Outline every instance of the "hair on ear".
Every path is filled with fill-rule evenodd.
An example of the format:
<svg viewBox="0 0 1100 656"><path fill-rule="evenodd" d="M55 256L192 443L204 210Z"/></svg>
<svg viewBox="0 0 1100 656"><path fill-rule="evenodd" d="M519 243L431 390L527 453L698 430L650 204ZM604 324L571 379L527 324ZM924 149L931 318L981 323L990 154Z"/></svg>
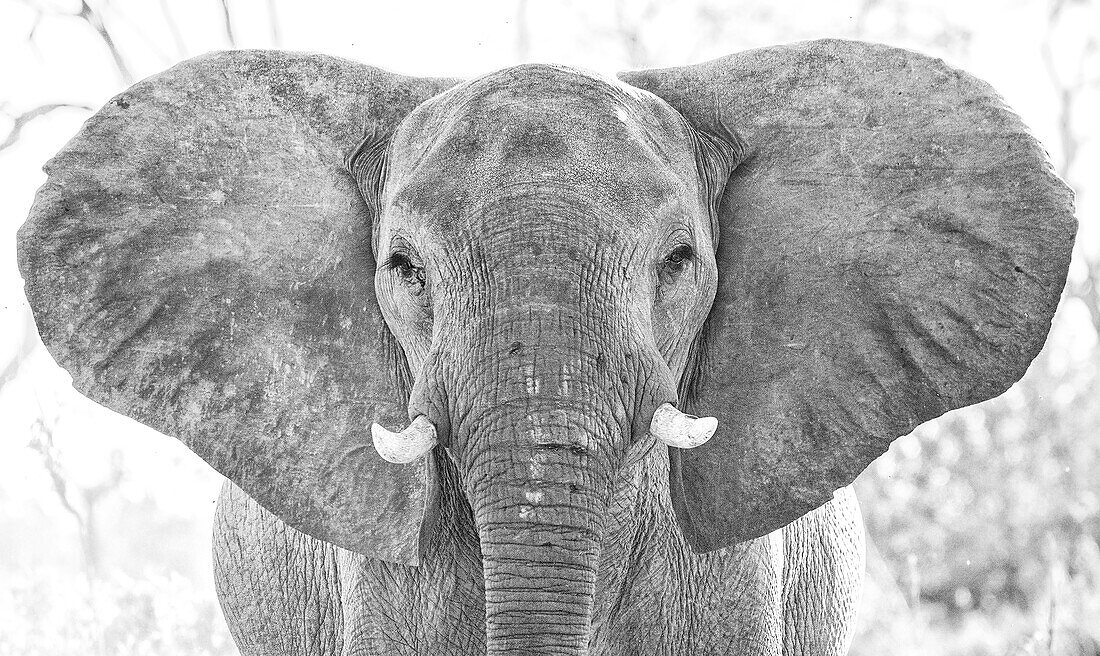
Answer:
<svg viewBox="0 0 1100 656"><path fill-rule="evenodd" d="M386 175L388 170L390 135L378 135L373 129L344 160L345 169L353 176L361 195L366 203L371 214L372 228L372 249L377 255L377 242L379 222L382 208L382 197Z"/></svg>
<svg viewBox="0 0 1100 656"><path fill-rule="evenodd" d="M719 120L716 124L714 132L705 132L689 125L689 129L694 146L696 162L702 185L704 200L710 213L713 245L716 249L720 237L719 208L726 184L734 169L743 161L746 149L743 142L733 130L727 127Z"/></svg>

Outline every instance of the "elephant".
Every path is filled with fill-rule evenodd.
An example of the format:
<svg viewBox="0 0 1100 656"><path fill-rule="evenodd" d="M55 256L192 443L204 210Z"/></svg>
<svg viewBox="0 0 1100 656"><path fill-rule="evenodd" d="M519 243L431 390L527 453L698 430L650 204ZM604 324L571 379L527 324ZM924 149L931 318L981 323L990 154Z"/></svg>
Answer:
<svg viewBox="0 0 1100 656"><path fill-rule="evenodd" d="M601 654L844 654L852 641L863 573L864 534L851 482L898 437L950 410L998 396L1023 375L1045 340L1065 282L1076 229L1071 191L1055 175L1041 146L988 85L934 58L880 44L820 39L747 51L697 65L605 75L552 64L522 64L467 80L404 76L326 55L277 51L223 51L188 60L117 95L45 166L48 176L19 235L19 264L42 339L83 395L181 441L227 478L215 515L213 543L218 596L242 654Z"/></svg>

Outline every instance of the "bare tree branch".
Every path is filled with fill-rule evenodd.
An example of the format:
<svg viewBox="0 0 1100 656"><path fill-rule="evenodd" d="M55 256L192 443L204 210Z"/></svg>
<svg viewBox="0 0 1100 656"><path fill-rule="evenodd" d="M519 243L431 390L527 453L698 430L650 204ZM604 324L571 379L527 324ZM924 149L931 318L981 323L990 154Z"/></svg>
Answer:
<svg viewBox="0 0 1100 656"><path fill-rule="evenodd" d="M177 53L180 58L186 58L188 54L187 49L178 25L169 7L167 0L160 0L161 12L175 45Z"/></svg>
<svg viewBox="0 0 1100 656"><path fill-rule="evenodd" d="M634 68L641 68L653 65L651 54L647 46L642 33L643 26L649 23L658 11L658 4L650 0L646 2L640 14L635 19L627 16L625 0L616 0L614 6L615 32L622 42L627 54L629 67Z"/></svg>
<svg viewBox="0 0 1100 656"><path fill-rule="evenodd" d="M90 529L86 516L72 504L69 494L69 483L56 456L56 448L53 443L53 427L56 423L57 417L46 420L44 408L39 404L40 412L32 427L35 436L27 445L39 454L44 468L50 479L51 485L61 506L73 519L76 524L87 577L91 580L100 568L98 548L94 541L94 530Z"/></svg>
<svg viewBox="0 0 1100 656"><path fill-rule="evenodd" d="M517 4L516 23L516 53L518 61L525 62L530 60L530 34L528 16L528 0L518 0Z"/></svg>
<svg viewBox="0 0 1100 656"><path fill-rule="evenodd" d="M107 476L96 484L86 487L73 482L58 457L60 451L54 442L54 431L62 412L47 413L46 407L38 400L39 413L31 428L33 436L27 446L40 455L42 464L50 479L51 485L62 507L75 521L78 531L81 550L85 564L85 572L91 584L102 569L102 556L100 548L100 527L97 518L101 502L118 488L125 476L121 455L116 451L112 453ZM74 499L80 500L79 504L74 505Z"/></svg>
<svg viewBox="0 0 1100 656"><path fill-rule="evenodd" d="M229 0L220 0L220 4L223 12L223 21L224 29L228 43L232 47L236 48L236 42L233 30L229 4Z"/></svg>
<svg viewBox="0 0 1100 656"><path fill-rule="evenodd" d="M281 35L276 5L276 0L267 0L270 27L271 41L273 47L281 47Z"/></svg>
<svg viewBox="0 0 1100 656"><path fill-rule="evenodd" d="M175 58L169 55L163 47L162 39L153 37L146 28L136 22L125 11L117 11L112 5L110 0L102 0L101 16L109 18L112 23L117 21L129 28L129 32L139 38L167 65L174 63Z"/></svg>
<svg viewBox="0 0 1100 656"><path fill-rule="evenodd" d="M1062 20L1067 4L1066 0L1051 0L1048 11L1046 31L1041 44L1041 55L1048 77L1055 89L1057 100L1058 135L1061 148L1061 156L1057 170L1070 186L1079 192L1083 187L1076 179L1076 167L1084 140L1077 128L1076 109L1079 97L1086 91L1090 83L1086 76L1087 61L1095 55L1100 47L1095 36L1089 38L1078 55L1076 71L1071 80L1060 71L1055 54L1056 32ZM1083 301L1090 314L1095 330L1100 333L1100 262L1093 261L1078 244L1074 254L1086 263L1087 274L1082 280L1069 282L1066 290L1068 294Z"/></svg>
<svg viewBox="0 0 1100 656"><path fill-rule="evenodd" d="M81 7L76 15L89 24L98 34L111 55L122 82L127 86L133 84L134 77L129 66L115 42L113 37L105 25L99 12L90 6L86 0L81 0Z"/></svg>
<svg viewBox="0 0 1100 656"><path fill-rule="evenodd" d="M13 122L8 134L0 144L0 152L14 145L19 139L23 130L29 123L58 109L78 109L92 112L92 107L79 103L52 103L39 106L17 115L9 115Z"/></svg>
<svg viewBox="0 0 1100 656"><path fill-rule="evenodd" d="M52 430L41 417L35 421L34 430L39 435L28 444L30 448L40 454L44 466L51 480L51 484L63 508L71 515L78 526L79 531L83 535L85 531L85 523L83 515L72 504L68 495L68 483L62 473L56 457L51 435Z"/></svg>
<svg viewBox="0 0 1100 656"><path fill-rule="evenodd" d="M866 26L868 18L877 6L881 4L881 0L861 0L858 5L854 18L853 28L853 36L856 38L864 38L867 30Z"/></svg>
<svg viewBox="0 0 1100 656"><path fill-rule="evenodd" d="M35 341L32 337L34 333L33 321L29 312L23 312L22 329L18 337L19 341L14 350L11 359L0 368L0 390L17 377L20 368L34 347Z"/></svg>

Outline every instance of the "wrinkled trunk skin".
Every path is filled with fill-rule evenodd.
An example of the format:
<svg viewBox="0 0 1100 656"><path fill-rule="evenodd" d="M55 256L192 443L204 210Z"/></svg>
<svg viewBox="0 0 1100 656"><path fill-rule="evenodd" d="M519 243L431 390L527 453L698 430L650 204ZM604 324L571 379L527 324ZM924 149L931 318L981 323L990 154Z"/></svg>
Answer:
<svg viewBox="0 0 1100 656"><path fill-rule="evenodd" d="M585 456L555 447L549 452L537 446L517 449L504 463L488 468L488 480L497 481L491 491L485 491L475 499L475 516L483 554L488 654L587 654L602 530L606 475L592 467ZM558 428L549 437L561 444L577 436ZM538 469L562 471L561 477L548 472L539 473Z"/></svg>
<svg viewBox="0 0 1100 656"><path fill-rule="evenodd" d="M472 386L468 405L474 412L454 423L467 490L482 549L486 607L487 654L588 654L596 580L613 464L621 457L630 434L621 398L622 380L609 380L600 347L584 348L588 339L577 340L573 335L598 332L575 325L575 319L560 310L526 311L523 321L494 323L490 347L473 380L480 384L482 375L494 383Z"/></svg>
<svg viewBox="0 0 1100 656"><path fill-rule="evenodd" d="M486 635L489 654L587 654L600 541L593 531L594 518L591 512L580 513L547 506L529 512L543 515L540 519L518 518L510 508L489 512L479 523L484 562L486 606ZM572 524L557 517L571 515Z"/></svg>

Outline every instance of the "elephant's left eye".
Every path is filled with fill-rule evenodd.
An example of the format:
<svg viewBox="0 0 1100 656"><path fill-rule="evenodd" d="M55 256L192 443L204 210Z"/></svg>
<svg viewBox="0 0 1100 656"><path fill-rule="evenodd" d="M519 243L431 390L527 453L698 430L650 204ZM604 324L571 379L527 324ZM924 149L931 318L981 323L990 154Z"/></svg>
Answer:
<svg viewBox="0 0 1100 656"><path fill-rule="evenodd" d="M407 254L400 252L393 252L387 259L384 264L384 268L393 271L399 278L403 282L410 285L416 285L423 289L426 282L426 273L424 267L416 265Z"/></svg>

